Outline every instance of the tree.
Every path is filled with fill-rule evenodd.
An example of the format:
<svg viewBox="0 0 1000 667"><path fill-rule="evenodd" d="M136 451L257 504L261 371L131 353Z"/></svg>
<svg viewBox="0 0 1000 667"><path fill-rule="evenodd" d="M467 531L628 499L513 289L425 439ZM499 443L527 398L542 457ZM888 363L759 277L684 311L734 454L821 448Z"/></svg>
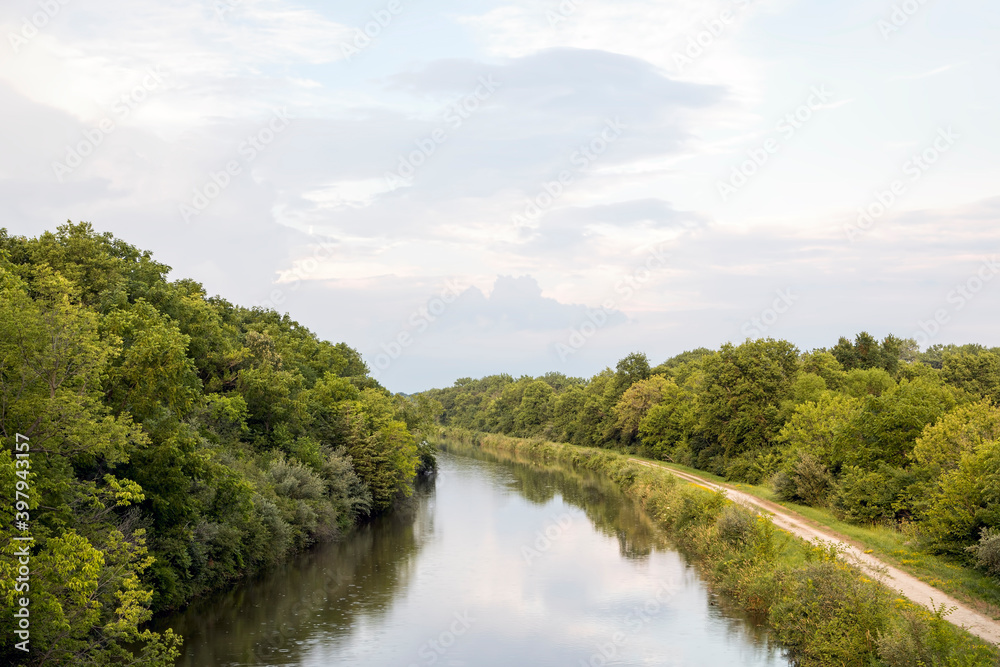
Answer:
<svg viewBox="0 0 1000 667"><path fill-rule="evenodd" d="M672 392L676 392L677 386L673 381L657 375L634 383L627 389L613 409L613 413L616 419L616 425L627 441L632 441L638 433L639 425L642 420L652 408L660 403Z"/></svg>
<svg viewBox="0 0 1000 667"><path fill-rule="evenodd" d="M638 352L634 352L627 355L617 363L612 388L613 399L615 403L625 391L636 382L647 379L651 374L650 365L646 354Z"/></svg>
<svg viewBox="0 0 1000 667"><path fill-rule="evenodd" d="M923 517L923 529L930 546L936 551L957 555L969 558L967 548L976 544L985 530L1000 528L1000 441L992 440L982 443L976 451L963 453L955 468L943 474L931 497Z"/></svg>
<svg viewBox="0 0 1000 667"><path fill-rule="evenodd" d="M109 402L120 412L127 411L140 421L155 414L161 407L183 418L191 411L202 388L194 363L187 355L189 337L181 333L175 324L142 299L135 303L113 311L106 316L102 326L103 335L121 344L120 353L108 366L105 380Z"/></svg>
<svg viewBox="0 0 1000 667"><path fill-rule="evenodd" d="M530 435L539 432L551 419L554 403L555 392L549 384L541 380L536 380L526 385L524 389L520 404L517 409L515 419L516 429L523 434Z"/></svg>
<svg viewBox="0 0 1000 667"><path fill-rule="evenodd" d="M833 393L827 393L814 402L807 402L796 407L793 413L778 435L777 441L785 447L785 457L791 459L801 454L812 454L822 463L836 472L848 457L848 452L844 450L848 445L848 441L842 434L854 418L862 403L860 399Z"/></svg>
<svg viewBox="0 0 1000 667"><path fill-rule="evenodd" d="M818 350L802 354L802 372L817 375L823 379L828 389L839 390L844 380L845 373L840 363L833 354L824 350Z"/></svg>
<svg viewBox="0 0 1000 667"><path fill-rule="evenodd" d="M964 456L972 456L994 441L1000 440L1000 409L985 400L975 404L960 406L942 417L937 423L927 426L916 440L911 456L913 463L927 472L931 478L936 480L943 474L955 470Z"/></svg>
<svg viewBox="0 0 1000 667"><path fill-rule="evenodd" d="M867 469L873 469L879 460L895 467L905 464L917 438L925 428L955 406L957 402L954 390L941 384L922 379L911 381L905 380L882 395L870 395L863 399L861 406L854 414L851 420L839 434L838 450L846 455L841 462Z"/></svg>
<svg viewBox="0 0 1000 667"><path fill-rule="evenodd" d="M701 417L706 433L716 440L726 454L732 456L747 453L758 453L771 448L781 427L780 405L786 398L798 372L798 350L791 343L769 339L748 341L738 346L726 343L716 355L703 359L705 390L700 403Z"/></svg>
<svg viewBox="0 0 1000 667"><path fill-rule="evenodd" d="M671 379L663 389L661 401L652 407L639 422L638 431L644 445L650 448L657 458L673 460L682 463L690 463L691 455L689 441L697 426L697 395L689 386L679 387Z"/></svg>
<svg viewBox="0 0 1000 667"><path fill-rule="evenodd" d="M973 395L989 399L1000 406L1000 355L990 351L981 351L973 354L958 354L951 352L944 352L942 363L943 377L945 381L968 392Z"/></svg>
<svg viewBox="0 0 1000 667"><path fill-rule="evenodd" d="M869 333L864 331L856 335L854 343L842 336L835 347L831 350L833 355L845 370L880 368L887 371L891 375L895 375L899 369L900 356L907 350L907 342L891 334L886 337L881 343Z"/></svg>

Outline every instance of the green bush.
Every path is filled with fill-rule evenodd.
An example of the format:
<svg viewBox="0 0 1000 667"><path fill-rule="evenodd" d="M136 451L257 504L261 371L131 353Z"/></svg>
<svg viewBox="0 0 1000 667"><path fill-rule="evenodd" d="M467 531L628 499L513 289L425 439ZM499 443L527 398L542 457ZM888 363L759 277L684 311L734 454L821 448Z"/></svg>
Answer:
<svg viewBox="0 0 1000 667"><path fill-rule="evenodd" d="M850 522L870 524L882 522L894 522L909 515L909 503L907 499L907 489L913 481L913 475L904 470L881 464L876 471L868 470L853 466L847 467L842 471L842 477L833 496L833 508L838 516Z"/></svg>
<svg viewBox="0 0 1000 667"><path fill-rule="evenodd" d="M772 479L772 486L778 497L786 501L797 502L813 506L824 506L827 502L834 482L833 477L825 465L810 454L802 454L775 475Z"/></svg>
<svg viewBox="0 0 1000 667"><path fill-rule="evenodd" d="M716 526L720 539L733 546L745 546L753 541L756 518L755 514L744 508L737 505L727 505L720 514L716 522Z"/></svg>
<svg viewBox="0 0 1000 667"><path fill-rule="evenodd" d="M1000 530L993 528L987 528L982 531L979 543L966 549L975 557L977 566L990 574L994 576L1000 576Z"/></svg>
<svg viewBox="0 0 1000 667"><path fill-rule="evenodd" d="M902 599L897 599L894 606L899 610L885 631L879 634L877 641L878 656L889 667L936 667L940 666L985 667L996 667L996 657L988 648L979 644L968 635L958 630L948 623L945 618L950 611L943 604L932 613Z"/></svg>
<svg viewBox="0 0 1000 667"><path fill-rule="evenodd" d="M875 638L886 628L889 617L889 593L887 589L863 577L841 562L826 560L809 564L794 573L789 586L782 598L773 606L770 621L777 637L787 648L800 667L839 665L847 667L867 667L875 656Z"/></svg>

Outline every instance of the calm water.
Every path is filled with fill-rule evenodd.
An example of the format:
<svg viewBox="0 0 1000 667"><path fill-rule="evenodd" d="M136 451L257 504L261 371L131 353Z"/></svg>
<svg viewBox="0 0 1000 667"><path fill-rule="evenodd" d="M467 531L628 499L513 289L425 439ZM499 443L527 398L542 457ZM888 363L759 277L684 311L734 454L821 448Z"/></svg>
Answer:
<svg viewBox="0 0 1000 667"><path fill-rule="evenodd" d="M788 665L760 628L711 594L684 560L664 542L649 520L604 479L569 469L544 469L515 462L443 453L438 478L419 489L409 510L375 523L342 542L319 548L262 579L190 608L165 623L187 637L180 666L262 665L399 667L426 666L508 667L605 665L754 666Z"/></svg>

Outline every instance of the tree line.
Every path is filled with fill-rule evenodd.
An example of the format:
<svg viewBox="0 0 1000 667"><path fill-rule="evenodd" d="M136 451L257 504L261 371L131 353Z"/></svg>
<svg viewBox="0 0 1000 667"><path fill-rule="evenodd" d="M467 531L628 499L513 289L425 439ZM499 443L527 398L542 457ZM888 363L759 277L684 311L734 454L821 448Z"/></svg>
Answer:
<svg viewBox="0 0 1000 667"><path fill-rule="evenodd" d="M33 239L0 231L0 472L5 499L0 505L1 662L5 664L172 665L180 638L142 627L154 612L179 608L193 598L282 561L312 543L334 537L409 495L417 473L434 465L432 450L413 433L431 418L427 401L392 395L371 378L361 356L347 345L325 342L287 316L269 310L244 308L207 294L197 281L166 279L170 269L142 250L84 224L67 224ZM14 609L22 597L30 600L30 653L14 649ZM18 552L31 532L29 589L18 588ZM30 499L18 519L29 517L28 528L15 522L14 489L20 482ZM15 441L30 444L29 465L15 456Z"/></svg>
<svg viewBox="0 0 1000 667"><path fill-rule="evenodd" d="M857 523L907 526L930 552L948 555L1000 578L1000 349L974 345L936 345L921 353L915 342L890 335L881 341L864 331L851 339L842 337L833 347L803 352L784 340L762 339L685 352L652 367L645 354L633 353L587 380L552 372L537 378L502 375L457 380L453 387L424 392L423 397L441 403L440 424L466 429L625 451L701 469L735 482L770 485L785 500L829 508L842 519Z"/></svg>

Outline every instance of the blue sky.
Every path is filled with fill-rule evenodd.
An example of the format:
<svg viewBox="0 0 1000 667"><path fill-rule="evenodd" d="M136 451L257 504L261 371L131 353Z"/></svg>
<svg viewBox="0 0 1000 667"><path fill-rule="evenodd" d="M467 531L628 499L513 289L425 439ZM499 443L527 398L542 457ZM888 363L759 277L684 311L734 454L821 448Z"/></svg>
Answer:
<svg viewBox="0 0 1000 667"><path fill-rule="evenodd" d="M678 1L388 1L329 4L272 0L9 1L0 8L0 226L31 236L69 219L85 220L154 252L175 271L238 304L275 306L323 336L358 348L387 388L409 392L491 372L591 374L636 349L658 361L687 349L760 336L785 337L806 350L861 331L918 338L923 345L968 341L1000 346L998 242L1000 7L985 1L827 2L780 0Z"/></svg>

